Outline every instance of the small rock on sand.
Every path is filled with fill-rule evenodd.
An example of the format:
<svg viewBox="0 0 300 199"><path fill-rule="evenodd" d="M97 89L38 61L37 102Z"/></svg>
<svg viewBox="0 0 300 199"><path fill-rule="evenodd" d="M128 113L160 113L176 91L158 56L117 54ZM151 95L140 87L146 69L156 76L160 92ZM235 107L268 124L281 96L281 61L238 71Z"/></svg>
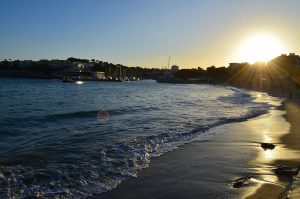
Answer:
<svg viewBox="0 0 300 199"><path fill-rule="evenodd" d="M247 176L239 178L235 180L234 181L234 182L232 186L235 188L239 188L250 184L252 176Z"/></svg>
<svg viewBox="0 0 300 199"><path fill-rule="evenodd" d="M275 147L275 145L271 143L261 143L261 147L265 150L273 150Z"/></svg>
<svg viewBox="0 0 300 199"><path fill-rule="evenodd" d="M274 170L275 174L278 176L282 176L291 177L297 175L299 171L299 169L292 168L285 166L280 166L275 169Z"/></svg>

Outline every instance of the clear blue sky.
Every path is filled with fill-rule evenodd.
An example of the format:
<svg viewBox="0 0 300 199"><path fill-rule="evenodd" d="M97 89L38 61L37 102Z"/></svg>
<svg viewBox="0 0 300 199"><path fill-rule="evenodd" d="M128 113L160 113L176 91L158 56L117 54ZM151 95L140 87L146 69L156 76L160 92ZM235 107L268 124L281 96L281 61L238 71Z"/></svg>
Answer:
<svg viewBox="0 0 300 199"><path fill-rule="evenodd" d="M168 56L171 56L171 63L186 67L205 66L214 65L218 66L227 65L232 60L238 45L251 34L257 32L270 32L278 37L286 45L285 52L300 53L300 1L296 0L212 0L83 0L1 0L0 23L1 27L0 48L0 59L31 59L35 60L44 59L65 59L71 56L89 59L93 58L114 63L118 63L130 66L157 67L167 64Z"/></svg>

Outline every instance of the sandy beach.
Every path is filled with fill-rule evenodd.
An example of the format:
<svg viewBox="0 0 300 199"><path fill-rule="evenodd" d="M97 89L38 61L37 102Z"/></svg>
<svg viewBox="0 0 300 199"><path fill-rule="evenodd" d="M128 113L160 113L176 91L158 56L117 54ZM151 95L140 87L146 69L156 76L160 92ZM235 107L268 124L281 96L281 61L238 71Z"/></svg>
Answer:
<svg viewBox="0 0 300 199"><path fill-rule="evenodd" d="M300 149L298 143L300 136L297 131L299 123L297 122L300 117L300 106L294 95L294 99L285 101L281 107L276 110L272 110L267 114L249 120L244 122L224 125L211 130L221 132L217 137L208 141L197 141L183 146L158 158L152 160L150 167L142 171L138 177L124 181L115 189L99 196L98 198L245 198L249 199L256 198L284 198L288 197L299 198L299 192L296 177L282 176L275 174L275 169L281 166L286 166L297 169L299 165ZM261 143L271 143L275 145L275 149L271 150L265 150L261 147ZM241 186L235 186L236 180L241 178L247 179L241 182Z"/></svg>
<svg viewBox="0 0 300 199"><path fill-rule="evenodd" d="M299 161L300 153L299 141L300 135L298 131L300 126L298 121L300 117L300 108L299 101L295 99L291 100L286 100L281 108L287 113L283 116L290 125L289 132L286 134L279 136L279 142L280 148L275 151L274 157L271 162L265 164L272 167L281 166L287 166L294 169L299 170L300 160ZM248 197L246 198L272 198L268 193L276 193L273 198L300 198L299 181L298 183L299 176L296 175L292 177L280 178L275 179L274 183L282 183L284 186L281 192L275 184L271 184L263 183L256 191L256 192Z"/></svg>

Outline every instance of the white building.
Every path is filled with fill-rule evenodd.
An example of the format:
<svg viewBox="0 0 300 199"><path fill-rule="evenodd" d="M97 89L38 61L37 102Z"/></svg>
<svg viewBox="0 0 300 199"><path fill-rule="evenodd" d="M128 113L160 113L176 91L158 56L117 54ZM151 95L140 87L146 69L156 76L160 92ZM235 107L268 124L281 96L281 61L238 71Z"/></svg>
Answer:
<svg viewBox="0 0 300 199"><path fill-rule="evenodd" d="M96 71L98 72L94 72L94 77L97 79L105 79L105 72L100 72Z"/></svg>

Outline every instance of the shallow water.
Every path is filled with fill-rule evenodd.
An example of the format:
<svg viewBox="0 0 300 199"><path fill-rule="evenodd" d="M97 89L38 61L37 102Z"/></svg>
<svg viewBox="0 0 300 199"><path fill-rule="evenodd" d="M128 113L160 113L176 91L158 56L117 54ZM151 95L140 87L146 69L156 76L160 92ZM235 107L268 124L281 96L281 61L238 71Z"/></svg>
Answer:
<svg viewBox="0 0 300 199"><path fill-rule="evenodd" d="M4 198L41 196L45 198L51 198L59 196L66 198L81 198L92 195L96 195L114 188L124 179L137 176L140 170L147 167L151 159L173 149L196 139L210 139L216 136L213 131L207 131L211 128L223 124L242 121L265 113L273 107L267 95L228 87L205 85L189 85L159 84L153 81L144 81L120 83L112 82L85 82L84 84L64 83L58 80L39 80L2 78L0 84L0 197Z"/></svg>

